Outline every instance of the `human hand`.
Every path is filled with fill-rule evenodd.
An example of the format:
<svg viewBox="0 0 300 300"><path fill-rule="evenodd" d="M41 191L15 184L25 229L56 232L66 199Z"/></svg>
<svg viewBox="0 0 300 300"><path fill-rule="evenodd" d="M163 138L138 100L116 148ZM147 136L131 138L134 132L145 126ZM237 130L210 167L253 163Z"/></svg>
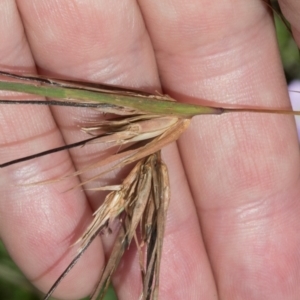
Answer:
<svg viewBox="0 0 300 300"><path fill-rule="evenodd" d="M273 23L267 6L261 1L140 1L139 5L134 1L111 2L103 1L47 1L39 0L15 1L1 0L0 8L5 17L0 19L0 66L8 68L13 72L18 68L30 73L36 72L35 65L41 74L106 83L154 91L160 89L181 101L207 99L226 104L276 107L285 106L288 100L284 78L276 44ZM286 116L240 113L221 116L201 116L194 118L190 127L180 140L163 151L163 156L169 168L172 194L166 228L160 278L160 299L295 299L299 298L298 253L300 244L299 231L299 149L293 121ZM27 276L41 289L46 291L69 263L76 253L76 247L70 247L92 219L92 211L99 203L99 197L93 192L82 193L80 189L64 192L78 184L77 178L42 186L20 186L25 182L32 182L59 177L77 168L92 150L88 147L71 151L71 156L61 153L13 166L1 171L0 234L12 256ZM24 107L1 107L1 160L7 161L61 145L63 141L69 143L84 137L74 126L74 120L89 118L90 111L56 109ZM99 237L57 289L57 298L79 298L90 292L96 284L105 261L103 244ZM138 299L140 291L140 272L135 252L130 250L114 278L114 283L120 299ZM284 12L295 27L300 8L290 9L287 5ZM295 41L300 41L299 32L295 30ZM288 2L297 5L295 0Z"/></svg>

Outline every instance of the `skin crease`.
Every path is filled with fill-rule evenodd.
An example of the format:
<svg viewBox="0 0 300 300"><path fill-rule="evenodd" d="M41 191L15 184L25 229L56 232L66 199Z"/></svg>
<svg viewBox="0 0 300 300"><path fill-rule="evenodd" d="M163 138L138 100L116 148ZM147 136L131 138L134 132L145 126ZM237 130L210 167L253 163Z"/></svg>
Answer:
<svg viewBox="0 0 300 300"><path fill-rule="evenodd" d="M201 0L121 1L0 0L0 67L11 72L36 73L58 77L88 80L154 91L160 89L182 101L206 99L226 104L278 107L288 107L288 98L282 68L279 58L271 15L262 1L233 0L213 1ZM220 116L195 117L190 127L177 143L167 146L162 155L169 166L172 196L167 221L161 268L160 299L300 299L300 255L299 148L293 118L277 115L239 113ZM13 258L28 277L37 287L46 292L76 253L76 247L71 247L92 219L92 212L101 200L97 193L76 189L65 192L79 183L76 178L53 185L24 187L20 184L58 177L81 166L87 154L94 154L102 149L99 144L91 148L87 147L27 162L1 170L0 235ZM0 107L0 152L1 162L38 152L83 138L75 124L77 120L90 118L95 113L76 109L69 110L25 107ZM55 296L61 299L78 299L88 294L96 283L105 260L106 238L99 237L57 289ZM135 251L130 248L113 280L120 300L138 299L140 291L140 274ZM292 24L296 41L300 41L299 5L297 0L281 2L285 15Z"/></svg>

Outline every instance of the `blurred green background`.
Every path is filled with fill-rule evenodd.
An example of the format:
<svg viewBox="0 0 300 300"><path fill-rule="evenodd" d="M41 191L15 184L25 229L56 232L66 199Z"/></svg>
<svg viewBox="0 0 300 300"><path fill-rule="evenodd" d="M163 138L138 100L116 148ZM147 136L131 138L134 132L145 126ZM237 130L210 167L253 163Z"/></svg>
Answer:
<svg viewBox="0 0 300 300"><path fill-rule="evenodd" d="M285 73L286 78L288 83L294 79L300 79L300 67L299 50L296 45L288 28L289 24L285 25L281 19L279 7L277 1L272 1L273 6L278 12L278 14L274 14L275 23L277 34L278 43L281 55L281 57Z"/></svg>
<svg viewBox="0 0 300 300"><path fill-rule="evenodd" d="M26 279L11 260L0 240L0 299L9 300L37 300L42 299L42 294L33 287ZM299 52L287 28L283 23L278 16L275 16L275 20L278 38L278 41L285 72L286 77L288 82L296 78L300 78ZM112 288L110 288L105 299L106 300L118 300ZM277 1L272 1L272 4L278 9Z"/></svg>

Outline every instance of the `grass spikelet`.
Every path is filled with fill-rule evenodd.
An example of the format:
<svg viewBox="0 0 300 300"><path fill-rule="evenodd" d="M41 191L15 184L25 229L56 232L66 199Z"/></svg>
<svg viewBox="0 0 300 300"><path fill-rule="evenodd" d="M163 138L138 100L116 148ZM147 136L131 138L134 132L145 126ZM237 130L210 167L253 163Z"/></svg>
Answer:
<svg viewBox="0 0 300 300"><path fill-rule="evenodd" d="M120 261L125 251L134 239L139 251L142 282L143 286L140 298L147 300L158 299L159 275L159 271L166 215L170 197L168 174L166 166L161 159L160 150L140 160L135 166L120 186L107 195L104 202L94 214L94 219L80 239L75 243L80 245L79 252L76 258L80 257L98 233L108 228L112 221L119 219L122 224L120 228L111 253L98 284L91 296L90 300L102 299L111 281L111 277L117 268ZM60 282L67 274L75 264L72 262L55 283L44 299L48 300Z"/></svg>

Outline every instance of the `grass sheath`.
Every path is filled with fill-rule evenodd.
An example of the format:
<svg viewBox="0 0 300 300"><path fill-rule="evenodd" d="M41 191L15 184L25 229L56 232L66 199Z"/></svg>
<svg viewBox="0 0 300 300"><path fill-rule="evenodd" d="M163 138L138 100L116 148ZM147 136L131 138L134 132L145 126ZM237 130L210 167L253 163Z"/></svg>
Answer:
<svg viewBox="0 0 300 300"><path fill-rule="evenodd" d="M135 163L131 171L121 184L114 186L99 187L99 190L110 190L104 202L94 214L94 219L82 236L76 243L79 247L78 254L53 285L43 300L48 300L61 281L69 272L80 258L91 243L100 232L108 229L111 222L119 218L121 225L110 256L105 266L98 284L91 296L91 300L102 299L114 273L125 251L132 242L136 243L139 252L141 275L143 285L140 299L149 300L158 300L159 274L166 216L170 197L169 183L167 167L162 160L160 150L168 144L178 139L188 126L192 117L201 114L220 114L226 112L242 111L266 113L299 114L288 110L280 110L265 108L231 108L213 107L179 103L167 95L154 95L138 91L118 88L116 87L32 76L22 76L0 71L0 90L20 92L52 98L56 100L0 100L0 104L35 105L55 105L81 107L89 107L114 116L103 121L90 123L81 129L90 136L84 141L60 147L1 164L1 168L30 159L75 147L96 143L104 143L107 148L119 146L122 150L93 164L86 166L73 174L69 174L59 180L72 176L77 176L92 169L100 167L105 168L102 172L80 184L83 185L117 168L121 168L128 164Z"/></svg>

